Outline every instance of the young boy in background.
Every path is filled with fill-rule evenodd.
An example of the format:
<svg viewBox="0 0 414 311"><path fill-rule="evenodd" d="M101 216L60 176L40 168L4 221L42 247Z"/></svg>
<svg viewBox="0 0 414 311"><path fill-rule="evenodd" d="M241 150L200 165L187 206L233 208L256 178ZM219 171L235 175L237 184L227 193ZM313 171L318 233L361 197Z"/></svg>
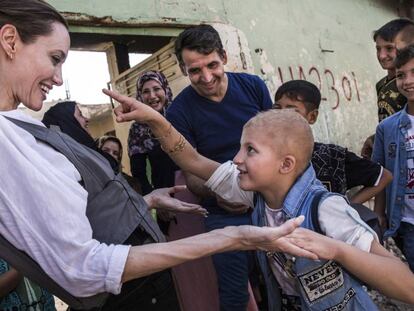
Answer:
<svg viewBox="0 0 414 311"><path fill-rule="evenodd" d="M404 96L399 92L396 85L395 68L394 62L397 52L396 42L400 32L412 23L409 19L398 18L388 22L378 29L373 32L373 40L375 44L377 59L382 69L387 70L387 75L377 82L376 85L378 117L379 122L399 111L404 107L406 100ZM372 149L375 137L375 135L371 135L365 140L360 154L365 158L370 159L372 154Z"/></svg>
<svg viewBox="0 0 414 311"><path fill-rule="evenodd" d="M345 148L334 144L327 144L315 142L311 161L316 173L316 176L330 192L335 192L345 195L348 190L356 186L364 186L350 198L350 203L357 203L361 204L367 201L383 190L392 179L391 173L380 165L367 159L362 158L351 152ZM316 123L318 116L318 111L321 100L321 95L319 89L313 84L307 81L301 80L292 80L281 85L276 92L275 97L274 109L292 109L300 114L307 120L310 125Z"/></svg>
<svg viewBox="0 0 414 311"><path fill-rule="evenodd" d="M413 23L407 19L399 18L401 19L395 19L385 24L373 33L373 39L376 46L377 58L380 65L383 69L387 71L387 75L377 82L376 86L377 96L378 114L379 122L399 111L403 108L406 102L405 98L398 90L396 84L396 70L394 62L397 52L396 46L394 40L398 33L405 27Z"/></svg>
<svg viewBox="0 0 414 311"><path fill-rule="evenodd" d="M261 113L246 123L243 129L240 149L233 162L229 161L221 165L200 155L170 123L150 108L132 99L112 91L104 91L122 104L115 110L118 122L134 120L147 123L153 132L160 140L162 146L179 167L206 180L207 187L228 201L254 206L253 221L258 226L277 226L298 215L306 215L302 226L307 229L298 229L288 236L288 240L318 256L318 261L290 257L283 252L258 252L258 258L266 280L269 300L269 310L279 310L282 302L281 292L305 309L312 310L338 309L345 310L377 310L357 278L373 287L377 288L387 295L414 304L414 277L405 265L382 247L371 230L359 217L342 196L329 193L317 180L310 162L313 149L313 137L310 127L304 118L295 112L273 110ZM324 233L326 237L312 231ZM340 218L341 225L337 226Z"/></svg>
<svg viewBox="0 0 414 311"><path fill-rule="evenodd" d="M377 210L378 214L384 218L386 214L388 229L385 233L385 237L392 236L396 236L401 240L402 250L409 264L411 271L414 271L414 126L414 46L410 45L398 52L395 62L397 82L397 86L399 90L407 99L407 104L404 109L383 121L377 127L374 147L372 159L390 170L394 176L393 182L386 189L386 209Z"/></svg>

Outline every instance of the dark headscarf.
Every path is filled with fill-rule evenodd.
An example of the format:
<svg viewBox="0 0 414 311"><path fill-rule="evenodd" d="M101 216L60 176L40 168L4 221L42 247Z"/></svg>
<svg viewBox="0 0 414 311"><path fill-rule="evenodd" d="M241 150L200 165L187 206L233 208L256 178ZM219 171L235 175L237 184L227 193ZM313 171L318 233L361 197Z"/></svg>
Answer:
<svg viewBox="0 0 414 311"><path fill-rule="evenodd" d="M49 129L52 126L58 126L60 129L60 131L66 134L75 140L79 143L92 149L98 152L106 158L113 169L115 173L118 173L119 167L119 163L110 155L104 152L102 152L98 149L94 140L88 132L84 130L78 121L74 116L75 110L77 103L74 101L64 101L57 104L49 109L45 114L42 121Z"/></svg>
<svg viewBox="0 0 414 311"><path fill-rule="evenodd" d="M42 121L49 129L53 125L59 127L62 132L70 136L74 139L79 143L91 148L96 149L95 144L93 139L88 132L83 129L74 115L75 111L76 103L75 101L65 101L59 103L52 107L46 112Z"/></svg>
<svg viewBox="0 0 414 311"><path fill-rule="evenodd" d="M154 139L148 126L140 123L134 122L131 126L129 133L128 140L128 150L129 156L136 154L148 153L156 147L159 146L159 142ZM173 95L171 89L165 76L162 72L158 71L147 71L138 78L137 83L137 88L136 99L142 102L142 90L145 83L151 80L158 82L163 89L166 95L166 102L162 112L164 116L167 107L171 104Z"/></svg>

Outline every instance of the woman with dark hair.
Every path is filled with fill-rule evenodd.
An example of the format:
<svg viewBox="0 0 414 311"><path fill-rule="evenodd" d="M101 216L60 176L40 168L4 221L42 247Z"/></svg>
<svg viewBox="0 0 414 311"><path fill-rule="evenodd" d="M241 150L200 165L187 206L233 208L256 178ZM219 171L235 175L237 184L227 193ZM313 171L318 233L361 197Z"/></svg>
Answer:
<svg viewBox="0 0 414 311"><path fill-rule="evenodd" d="M147 125L142 123L134 122L131 126L128 139L128 151L130 158L131 173L141 184L143 194L149 193L154 189L166 187L170 187L174 185L174 175L176 166L161 148L157 139L152 135L151 131ZM172 93L167 80L163 73L159 71L146 71L137 79L137 90L136 99L150 106L155 110L165 116L166 110L172 101ZM147 176L147 158L151 167L150 173L151 179L150 183Z"/></svg>
<svg viewBox="0 0 414 311"><path fill-rule="evenodd" d="M112 165L112 167L116 173L122 173L123 177L127 180L128 184L138 193L142 194L142 189L139 181L135 178L127 174L122 171L122 165L123 147L121 141L117 137L109 135L104 135L96 140L98 150L107 158L109 155L112 159L116 161L116 165Z"/></svg>
<svg viewBox="0 0 414 311"><path fill-rule="evenodd" d="M121 141L116 137L114 136L108 135L104 135L97 140L97 146L101 151L105 152L110 155L121 165L123 153L123 149Z"/></svg>

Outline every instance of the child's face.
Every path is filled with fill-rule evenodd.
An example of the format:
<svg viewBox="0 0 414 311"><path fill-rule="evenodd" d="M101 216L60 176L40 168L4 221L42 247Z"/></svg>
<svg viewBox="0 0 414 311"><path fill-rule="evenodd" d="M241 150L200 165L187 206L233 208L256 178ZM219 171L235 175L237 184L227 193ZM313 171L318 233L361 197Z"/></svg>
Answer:
<svg viewBox="0 0 414 311"><path fill-rule="evenodd" d="M377 58L382 68L386 70L390 70L394 69L394 61L396 57L396 53L397 51L394 43L392 42L386 41L380 37L378 36L376 39L376 44Z"/></svg>
<svg viewBox="0 0 414 311"><path fill-rule="evenodd" d="M309 112L307 110L304 102L298 100L292 99L285 95L283 95L273 106L274 109L292 109L294 110L301 115L307 120L309 124L313 124L316 122L318 114L318 110L316 109Z"/></svg>
<svg viewBox="0 0 414 311"><path fill-rule="evenodd" d="M239 177L239 185L244 190L264 192L269 186L274 187L278 175L277 172L281 162L280 158L275 151L275 141L266 134L261 131L251 127L243 130L240 149L233 161L237 166L240 172Z"/></svg>
<svg viewBox="0 0 414 311"><path fill-rule="evenodd" d="M404 95L410 103L414 103L414 59L412 59L400 68L396 69L396 81L398 89L402 95Z"/></svg>

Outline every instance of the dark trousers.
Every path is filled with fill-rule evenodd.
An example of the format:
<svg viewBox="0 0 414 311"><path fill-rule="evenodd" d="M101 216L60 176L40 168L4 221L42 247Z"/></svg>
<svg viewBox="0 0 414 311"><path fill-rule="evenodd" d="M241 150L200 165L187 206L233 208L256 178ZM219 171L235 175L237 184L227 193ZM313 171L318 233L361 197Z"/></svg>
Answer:
<svg viewBox="0 0 414 311"><path fill-rule="evenodd" d="M100 309L93 309L93 311L163 311L167 310L176 311L180 311L179 304L174 286L171 275L170 270L166 270L150 276L130 281L124 284L123 285L121 293L118 295L111 295ZM70 311L81 311L69 308Z"/></svg>
<svg viewBox="0 0 414 311"><path fill-rule="evenodd" d="M399 230L398 229L398 234L401 240L399 245L398 245L401 249L408 262L410 268L413 273L414 271L414 225L405 222L401 222Z"/></svg>
<svg viewBox="0 0 414 311"><path fill-rule="evenodd" d="M166 270L150 276L144 279L143 282L137 282L141 280L131 281L124 284L120 295L112 296L108 299L102 310L105 311L115 310L120 311L130 311L134 310L141 311L161 311L170 310L179 311L180 309L174 286L171 275L170 270Z"/></svg>
<svg viewBox="0 0 414 311"><path fill-rule="evenodd" d="M213 255L212 257L214 266L217 274L219 290L220 310L223 311L245 311L249 300L248 285L249 272L252 262L253 257L250 252L242 251L234 251ZM251 224L250 214L238 215L233 215L211 214L206 219L206 227L207 231L226 227L231 225L234 226Z"/></svg>

